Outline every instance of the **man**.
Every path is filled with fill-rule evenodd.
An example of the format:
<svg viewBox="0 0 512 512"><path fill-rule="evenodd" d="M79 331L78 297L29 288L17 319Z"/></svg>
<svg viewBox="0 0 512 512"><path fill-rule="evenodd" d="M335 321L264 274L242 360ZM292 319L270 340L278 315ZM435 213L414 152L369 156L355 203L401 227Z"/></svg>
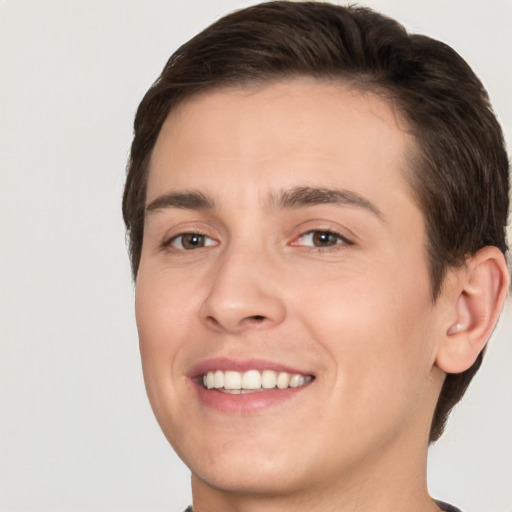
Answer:
<svg viewBox="0 0 512 512"><path fill-rule="evenodd" d="M145 381L150 401L164 434L191 470L194 512L271 510L402 511L454 510L430 498L426 486L427 445L440 437L448 414L481 364L483 350L499 316L508 288L505 230L508 208L508 161L500 130L482 86L468 66L451 48L424 36L410 35L394 21L367 9L315 3L274 2L245 9L223 18L177 50L139 106L123 205L136 284L136 311Z"/></svg>

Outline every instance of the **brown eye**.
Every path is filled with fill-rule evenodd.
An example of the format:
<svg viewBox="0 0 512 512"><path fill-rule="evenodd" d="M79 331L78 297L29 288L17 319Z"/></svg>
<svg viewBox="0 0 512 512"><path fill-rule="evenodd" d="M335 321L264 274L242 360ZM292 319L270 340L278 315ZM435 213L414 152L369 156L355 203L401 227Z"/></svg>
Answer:
<svg viewBox="0 0 512 512"><path fill-rule="evenodd" d="M350 245L350 242L340 235L335 232L320 230L312 230L301 235L293 245L309 247L326 248L343 245Z"/></svg>
<svg viewBox="0 0 512 512"><path fill-rule="evenodd" d="M185 233L175 237L171 242L170 245L177 249L187 250L191 250L213 245L216 243L213 240L205 235L200 234L196 233Z"/></svg>
<svg viewBox="0 0 512 512"><path fill-rule="evenodd" d="M188 234L182 235L182 245L184 249L194 249L199 247L203 247L205 244L204 236L192 233Z"/></svg>
<svg viewBox="0 0 512 512"><path fill-rule="evenodd" d="M341 241L340 237L336 234L331 232L325 231L315 231L311 233L311 240L314 246L321 247L327 247L337 245Z"/></svg>

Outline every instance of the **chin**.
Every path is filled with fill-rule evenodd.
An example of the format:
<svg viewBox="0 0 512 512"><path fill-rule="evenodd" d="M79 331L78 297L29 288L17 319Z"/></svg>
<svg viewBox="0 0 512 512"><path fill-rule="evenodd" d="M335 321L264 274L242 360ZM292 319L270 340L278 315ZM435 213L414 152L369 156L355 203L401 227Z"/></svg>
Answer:
<svg viewBox="0 0 512 512"><path fill-rule="evenodd" d="M227 492L246 494L273 494L285 492L294 487L293 482L300 479L297 469L304 465L297 460L297 455L292 451L280 449L284 445L281 440L272 442L268 439L263 439L248 435L242 438L234 436L229 440L229 435L221 441L212 439L212 443L205 446L200 450L194 449L186 453L182 453L184 462L191 470L193 475L201 480L211 487Z"/></svg>
<svg viewBox="0 0 512 512"><path fill-rule="evenodd" d="M302 485L294 485L294 481L301 480L298 474L291 472L291 465L272 460L252 459L248 457L235 460L231 457L227 457L222 461L216 461L210 465L202 466L198 468L190 466L194 477L200 479L210 487L226 492L242 495L269 495L286 494L296 487L301 489Z"/></svg>

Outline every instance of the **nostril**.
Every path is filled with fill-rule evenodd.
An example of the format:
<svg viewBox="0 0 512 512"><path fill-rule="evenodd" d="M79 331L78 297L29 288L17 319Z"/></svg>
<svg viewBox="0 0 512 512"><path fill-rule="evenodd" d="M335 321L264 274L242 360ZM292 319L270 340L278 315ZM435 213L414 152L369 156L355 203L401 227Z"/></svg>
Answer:
<svg viewBox="0 0 512 512"><path fill-rule="evenodd" d="M250 317L249 318L255 321L260 322L264 320L265 318L264 316L260 315L254 315Z"/></svg>

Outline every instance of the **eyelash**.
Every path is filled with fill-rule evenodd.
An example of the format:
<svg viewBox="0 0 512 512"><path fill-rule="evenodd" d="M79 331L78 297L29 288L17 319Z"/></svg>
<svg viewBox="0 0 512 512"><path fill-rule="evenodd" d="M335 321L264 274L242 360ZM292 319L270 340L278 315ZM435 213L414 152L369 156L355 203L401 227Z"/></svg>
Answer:
<svg viewBox="0 0 512 512"><path fill-rule="evenodd" d="M351 241L338 232L331 229L312 229L298 235L290 245L297 247L309 247L313 250L322 251L333 251L338 250L345 246L354 245ZM214 246L218 243L212 238L205 234L200 232L190 231L181 233L163 241L161 245L163 249L181 251L190 251L197 249ZM314 245L314 239L315 235L333 237L336 242L326 245ZM202 245L188 248L184 246L184 236L201 238ZM309 245L298 243L303 238L310 237L313 244ZM175 243L179 241L180 247L176 247Z"/></svg>
<svg viewBox="0 0 512 512"><path fill-rule="evenodd" d="M205 233L191 231L189 232L181 233L170 238L165 240L162 244L163 249L172 249L180 251L188 251L200 248L209 247L215 245L215 241L210 237L204 234ZM187 248L183 246L184 237L188 237L186 236L201 238L203 239L203 243L207 240L214 242L214 243L206 243L197 247L193 247ZM175 242L180 240L181 239L180 243L181 247L175 247L174 244Z"/></svg>
<svg viewBox="0 0 512 512"><path fill-rule="evenodd" d="M311 240L314 244L314 238L316 234L322 236L326 235L332 237L336 239L335 243L324 245L306 245L300 244L296 241L291 244L293 246L305 247L309 247L312 249L320 251L333 251L341 249L344 246L349 246L354 244L352 242L340 233L334 230L330 229L311 229L306 232L299 235L296 240L304 239L306 237L311 237Z"/></svg>

